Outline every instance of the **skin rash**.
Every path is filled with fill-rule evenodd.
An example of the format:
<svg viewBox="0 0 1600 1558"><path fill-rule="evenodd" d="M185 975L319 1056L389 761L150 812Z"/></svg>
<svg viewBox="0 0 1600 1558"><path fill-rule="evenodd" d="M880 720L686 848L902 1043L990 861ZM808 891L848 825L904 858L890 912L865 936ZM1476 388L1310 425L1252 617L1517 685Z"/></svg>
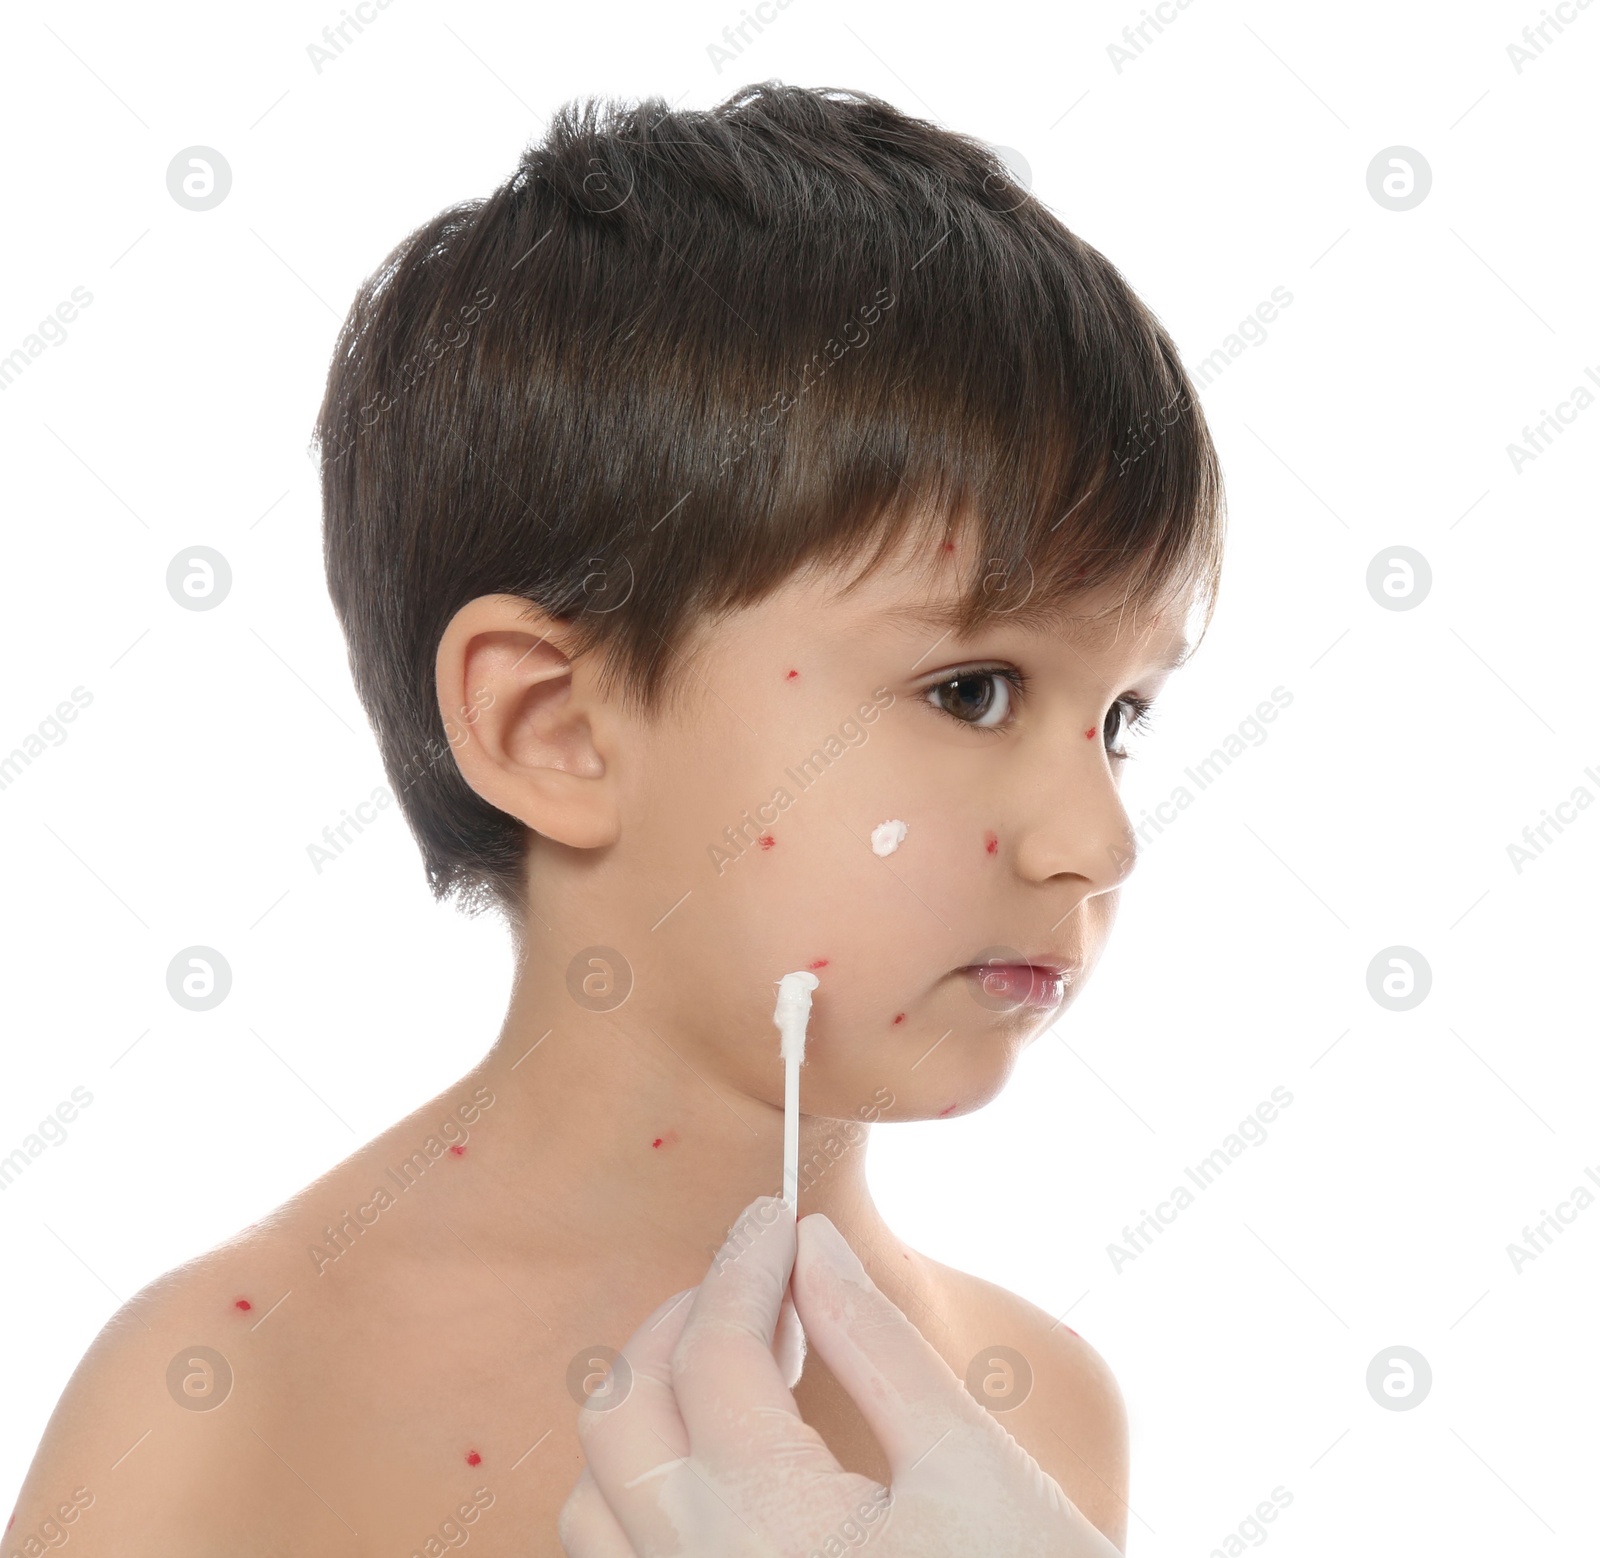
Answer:
<svg viewBox="0 0 1600 1558"><path fill-rule="evenodd" d="M1035 1369L1033 1393L1000 1421L1119 1545L1126 1524L1126 1430L1116 1385L1092 1348L1023 1299L917 1254L881 1220L863 1173L872 1120L952 1118L990 1101L1056 1013L984 1003L958 969L997 945L1095 966L1132 856L1114 756L1127 693L1154 699L1181 644L1182 607L1121 611L1115 590L1077 603L1101 624L1048 632L1001 620L965 641L891 614L953 596L962 554L933 537L844 593L845 574L810 569L691 643L683 707L648 720L605 696L588 657L568 658L561 624L504 595L470 601L450 622L435 657L441 712L475 709L453 754L468 784L528 828L529 931L501 1032L478 1066L257 1223L144 1289L100 1335L64 1393L19 1501L18 1527L31 1529L57 1494L161 1426L96 1493L99 1540L182 1529L194 1540L320 1555L422 1550L467 1503L474 1552L560 1554L554 1523L582 1464L570 1378L591 1376L597 1347L618 1347L665 1295L697 1283L749 1201L779 1189L784 1075L772 1018L776 980L793 969L818 968L802 1090L800 1214L824 1211L959 1378L984 1347L1015 1346ZM775 841L718 876L705 845L877 695L878 718L765 830ZM803 1415L848 1469L886 1479L882 1450L816 1356L795 1391ZM177 1410L164 1384L174 1356L203 1344L229 1360L233 1395L216 1411ZM306 1254L419 1150L427 1167L317 1275ZM976 673L945 706L982 712L977 730L926 696L955 672L1006 665L1027 675L1025 693ZM586 978L615 953L626 959L632 989L620 1005L574 999ZM465 1154L426 1148L443 1118L490 1092ZM868 841L884 818L908 823L907 842L886 859ZM354 1036L380 1057L386 1034Z"/></svg>

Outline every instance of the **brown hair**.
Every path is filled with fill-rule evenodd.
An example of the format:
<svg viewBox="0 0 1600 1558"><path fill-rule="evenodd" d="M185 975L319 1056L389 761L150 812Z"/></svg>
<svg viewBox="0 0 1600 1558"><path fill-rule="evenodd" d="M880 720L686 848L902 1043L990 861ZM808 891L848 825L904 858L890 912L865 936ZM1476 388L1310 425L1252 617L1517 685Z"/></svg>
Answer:
<svg viewBox="0 0 1600 1558"><path fill-rule="evenodd" d="M1192 591L1211 617L1221 560L1224 503L1215 451L1174 344L1116 269L1019 185L993 150L862 93L761 82L709 110L674 110L662 101L567 103L498 190L443 211L405 238L360 289L338 337L318 418L327 577L356 682L437 899L454 893L469 911L498 906L521 932L524 826L467 786L453 759L434 691L436 646L455 611L481 594L517 594L572 626L578 653L600 648L600 680L648 712L676 695L671 669L697 624L760 599L802 566L865 555L869 571L914 524L975 528L977 543L955 626L967 631L996 616L1051 619L1075 595L1115 581L1139 601Z"/></svg>

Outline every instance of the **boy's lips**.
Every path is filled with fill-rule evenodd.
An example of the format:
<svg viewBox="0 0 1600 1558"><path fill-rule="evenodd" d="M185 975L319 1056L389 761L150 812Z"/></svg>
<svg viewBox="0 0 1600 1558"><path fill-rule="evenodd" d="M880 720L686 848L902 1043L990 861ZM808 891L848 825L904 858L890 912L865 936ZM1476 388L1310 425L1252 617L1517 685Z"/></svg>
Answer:
<svg viewBox="0 0 1600 1558"><path fill-rule="evenodd" d="M989 959L982 963L962 967L956 971L974 982L980 1003L998 1009L1015 1009L1022 1006L1050 1009L1062 1004L1069 984L1079 972L1079 964L1041 957L1018 960Z"/></svg>

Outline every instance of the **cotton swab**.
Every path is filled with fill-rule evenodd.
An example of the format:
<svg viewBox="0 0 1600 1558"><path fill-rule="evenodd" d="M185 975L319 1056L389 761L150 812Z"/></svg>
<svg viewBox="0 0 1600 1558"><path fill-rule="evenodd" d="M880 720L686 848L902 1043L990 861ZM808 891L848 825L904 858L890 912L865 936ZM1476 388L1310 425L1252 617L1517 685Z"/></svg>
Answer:
<svg viewBox="0 0 1600 1558"><path fill-rule="evenodd" d="M817 976L808 970L785 974L777 983L779 988L773 1021L780 1031L780 1052L785 1064L783 1171L783 1200L792 1212L797 1212L799 1125L799 1069L804 1057L812 991L820 985Z"/></svg>

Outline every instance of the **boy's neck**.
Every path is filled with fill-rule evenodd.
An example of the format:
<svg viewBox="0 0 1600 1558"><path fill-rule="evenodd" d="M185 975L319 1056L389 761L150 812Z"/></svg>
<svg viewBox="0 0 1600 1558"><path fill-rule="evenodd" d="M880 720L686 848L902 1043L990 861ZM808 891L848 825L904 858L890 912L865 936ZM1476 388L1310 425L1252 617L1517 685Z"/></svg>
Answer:
<svg viewBox="0 0 1600 1558"><path fill-rule="evenodd" d="M487 1056L450 1093L467 1097L482 1083L494 1097L472 1129L479 1157L493 1172L495 1207L482 1226L505 1258L580 1263L616 1261L619 1272L648 1273L662 1296L702 1280L709 1261L744 1208L759 1195L781 1194L783 1109L711 1071L688 1033L675 1031L670 1019L635 996L611 1012L575 1011L571 993L524 962L499 1039ZM799 1215L823 1211L856 1246L879 1246L890 1237L873 1204L864 1177L868 1124L801 1115ZM769 1034L774 1073L779 1076L777 1028Z"/></svg>

